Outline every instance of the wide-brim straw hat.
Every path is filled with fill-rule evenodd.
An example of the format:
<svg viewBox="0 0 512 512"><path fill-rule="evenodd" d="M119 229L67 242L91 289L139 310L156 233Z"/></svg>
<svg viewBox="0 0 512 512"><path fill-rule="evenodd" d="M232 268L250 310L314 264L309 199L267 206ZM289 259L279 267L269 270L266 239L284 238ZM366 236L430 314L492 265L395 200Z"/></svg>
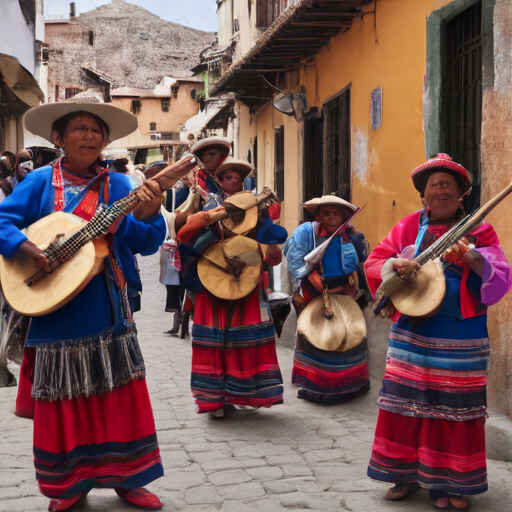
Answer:
<svg viewBox="0 0 512 512"><path fill-rule="evenodd" d="M445 171L453 175L462 188L462 193L466 193L471 187L471 182L472 182L470 174L463 166L453 161L451 157L447 154L441 153L430 159L413 170L410 177L416 189L423 195L429 176L435 172L443 172Z"/></svg>
<svg viewBox="0 0 512 512"><path fill-rule="evenodd" d="M27 111L24 117L24 124L26 129L32 133L41 137L53 143L52 128L53 123L62 117L73 112L83 111L95 115L104 121L109 129L109 141L111 142L124 137L136 131L138 126L138 121L136 116L118 107L108 104L102 103L76 102L68 101L70 102L52 103L46 104L35 107Z"/></svg>
<svg viewBox="0 0 512 512"><path fill-rule="evenodd" d="M297 331L312 345L321 350L334 352L345 352L359 345L365 339L367 331L364 316L358 304L350 297L332 293L329 296L334 315L330 320L325 315L324 297L322 295L312 300L303 310L298 318Z"/></svg>
<svg viewBox="0 0 512 512"><path fill-rule="evenodd" d="M325 196L314 198L304 203L303 203L302 207L310 213L315 214L318 208L322 206L335 206L340 207L347 211L349 215L357 211L358 207L336 196L330 195L325 195Z"/></svg>
<svg viewBox="0 0 512 512"><path fill-rule="evenodd" d="M240 176L242 180L246 178L253 169L250 163L244 160L231 158L229 157L215 170L214 175L217 176L224 171L231 170L237 172Z"/></svg>
<svg viewBox="0 0 512 512"><path fill-rule="evenodd" d="M201 282L208 291L218 298L228 300L237 300L245 297L254 290L259 281L261 274L262 253L259 244L255 240L240 236L235 236L224 242L217 243L209 247L203 254L198 263L198 275ZM231 258L243 268L239 275L235 274L229 262Z"/></svg>
<svg viewBox="0 0 512 512"><path fill-rule="evenodd" d="M228 155L231 149L231 144L229 140L225 138L217 137L206 138L199 141L192 146L190 150L193 153L199 156L206 150L213 149L217 149L223 153L223 154Z"/></svg>
<svg viewBox="0 0 512 512"><path fill-rule="evenodd" d="M238 235L242 235L246 234L256 227L258 220L258 207L256 204L256 196L250 192L239 192L225 199L223 205L231 204L245 211L244 219L238 224L232 219L228 217L228 218L222 220L222 224L230 231Z"/></svg>

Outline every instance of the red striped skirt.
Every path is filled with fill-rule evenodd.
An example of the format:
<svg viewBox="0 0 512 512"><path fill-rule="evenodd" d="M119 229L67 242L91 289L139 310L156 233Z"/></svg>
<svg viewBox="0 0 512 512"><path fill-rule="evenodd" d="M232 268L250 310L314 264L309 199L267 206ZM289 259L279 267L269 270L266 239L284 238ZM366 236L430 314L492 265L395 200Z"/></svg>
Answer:
<svg viewBox="0 0 512 512"><path fill-rule="evenodd" d="M139 488L162 476L163 469L158 446L152 410L145 379L133 381L101 396L93 395L55 401L35 401L34 432L34 450L36 475L42 494L51 498L65 499L96 487L112 487Z"/></svg>
<svg viewBox="0 0 512 512"><path fill-rule="evenodd" d="M368 474L372 479L393 483L405 483L418 482L421 487L442 491L456 495L475 495L487 491L487 480L484 419L460 422L447 420L404 416L380 409L378 418Z"/></svg>
<svg viewBox="0 0 512 512"><path fill-rule="evenodd" d="M197 412L202 413L222 408L226 404L256 407L269 407L283 402L283 383L275 347L275 331L260 280L260 285L245 298L235 301L219 299L206 290L197 295L192 336L192 370L191 387L197 406Z"/></svg>

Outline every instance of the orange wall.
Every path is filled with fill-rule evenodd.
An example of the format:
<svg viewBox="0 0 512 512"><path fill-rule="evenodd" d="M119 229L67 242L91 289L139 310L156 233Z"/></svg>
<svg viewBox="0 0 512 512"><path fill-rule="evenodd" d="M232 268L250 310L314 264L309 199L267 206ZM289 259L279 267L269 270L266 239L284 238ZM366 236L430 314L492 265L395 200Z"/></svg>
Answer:
<svg viewBox="0 0 512 512"><path fill-rule="evenodd" d="M274 129L284 125L285 153L284 161L285 173L285 182L284 186L285 194L281 204L281 223L291 234L298 224L299 202L299 189L298 168L300 164L299 160L298 135L298 124L293 117L287 116L277 111L270 105L266 105L257 112L253 121L255 125L255 132L258 138L258 192L265 185L276 191L274 180ZM240 147L245 147L241 140Z"/></svg>
<svg viewBox="0 0 512 512"><path fill-rule="evenodd" d="M369 200L369 205L355 220L356 226L364 232L373 248L398 220L421 206L419 198L408 177L413 168L425 161L422 100L426 49L426 17L434 10L450 2L430 0L413 1L407 0L379 0L375 28L373 12L365 15L362 21L356 21L349 31L332 39L331 44L317 55L315 66L307 67L304 82L307 92L308 109L316 105L320 110L324 101L351 83L351 121L352 201L359 205ZM380 129L372 131L370 111L371 90L382 86L382 124Z"/></svg>

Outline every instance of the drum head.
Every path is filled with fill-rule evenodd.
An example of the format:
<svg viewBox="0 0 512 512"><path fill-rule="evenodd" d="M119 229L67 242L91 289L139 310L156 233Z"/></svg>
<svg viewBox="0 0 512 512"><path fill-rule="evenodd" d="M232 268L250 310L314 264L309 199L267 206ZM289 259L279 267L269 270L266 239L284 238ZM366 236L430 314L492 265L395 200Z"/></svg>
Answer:
<svg viewBox="0 0 512 512"><path fill-rule="evenodd" d="M303 335L309 343L321 350L329 351L346 352L361 343L366 336L366 326L363 314L357 303L350 297L337 294L329 294L330 301L335 316L329 320L324 313L324 303L323 296L315 297L304 309L299 316L297 328L299 333Z"/></svg>
<svg viewBox="0 0 512 512"><path fill-rule="evenodd" d="M423 317L427 316L436 310L441 304L444 298L446 291L446 285L444 273L441 262L437 259L428 261L417 273L405 281L403 285L390 293L390 297L396 309L402 314L413 317Z"/></svg>
<svg viewBox="0 0 512 512"><path fill-rule="evenodd" d="M208 248L198 262L198 275L201 282L206 289L216 297L227 300L235 300L245 297L254 290L258 283L261 275L261 263L262 259L259 245L256 241L240 236L236 236L224 242L224 251L222 242L216 243ZM246 264L238 278L224 269L229 270L229 265L224 256L235 257L244 262L243 258L247 258L252 265Z"/></svg>

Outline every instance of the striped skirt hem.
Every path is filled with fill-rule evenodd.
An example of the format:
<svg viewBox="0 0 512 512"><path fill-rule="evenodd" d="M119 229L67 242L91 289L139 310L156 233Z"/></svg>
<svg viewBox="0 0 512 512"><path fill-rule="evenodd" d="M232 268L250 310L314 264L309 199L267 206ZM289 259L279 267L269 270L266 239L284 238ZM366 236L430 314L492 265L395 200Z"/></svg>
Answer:
<svg viewBox="0 0 512 512"><path fill-rule="evenodd" d="M449 494L467 496L480 494L488 490L485 450L485 441L484 420L461 422L402 416L380 409L368 471L368 476L373 479L396 484L417 482L421 487L433 490L443 491Z"/></svg>

